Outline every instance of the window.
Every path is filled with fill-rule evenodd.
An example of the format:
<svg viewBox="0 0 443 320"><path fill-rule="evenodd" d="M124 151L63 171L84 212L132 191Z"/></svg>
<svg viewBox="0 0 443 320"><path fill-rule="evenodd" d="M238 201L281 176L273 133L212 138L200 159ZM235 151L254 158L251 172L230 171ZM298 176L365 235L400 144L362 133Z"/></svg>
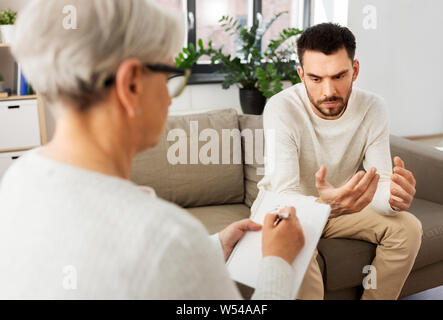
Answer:
<svg viewBox="0 0 443 320"><path fill-rule="evenodd" d="M324 22L334 22L347 26L348 0L155 0L161 5L178 10L183 10L188 20L188 27L185 47L190 43L196 44L198 39L202 38L206 45L212 39L216 48L222 45L224 52L234 54L238 46L235 36L230 36L221 29L219 21L223 15L228 15L240 20L242 25L250 26L254 23L267 22L277 13L284 11L288 12L275 22L263 38L262 48L266 49L270 40L278 36L282 29L290 27L304 29L312 25ZM210 65L208 57L202 57L194 67L190 83L222 82L223 76L219 74L211 74L221 67Z"/></svg>
<svg viewBox="0 0 443 320"><path fill-rule="evenodd" d="M325 22L333 22L338 23L343 26L347 26L348 16L348 0L313 0L312 5L312 25L313 25Z"/></svg>
<svg viewBox="0 0 443 320"><path fill-rule="evenodd" d="M182 11L185 15L187 12L187 10L185 5L186 1L187 0L156 0L159 4L168 8L173 9L178 11ZM188 44L188 34L185 29L184 31L185 33L184 42L184 46L185 48Z"/></svg>
<svg viewBox="0 0 443 320"><path fill-rule="evenodd" d="M245 26L248 25L248 14L249 16L248 0L196 0L196 39L202 39L206 45L211 39L217 47L222 44L224 53L234 55L238 47L238 43L235 36L231 36L222 29L219 22L220 18L225 15L228 15L240 21L241 24ZM209 63L208 59L202 58L199 63Z"/></svg>
<svg viewBox="0 0 443 320"><path fill-rule="evenodd" d="M280 17L280 19L275 22L263 37L263 49L266 49L268 45L270 40L275 39L280 33L284 29L290 27L298 28L303 29L303 0L267 0L262 2L262 8L261 19L265 22L270 21L276 14L280 12L287 11L288 13Z"/></svg>
<svg viewBox="0 0 443 320"><path fill-rule="evenodd" d="M183 8L183 4L182 0L157 0L158 3L169 8L177 9L182 10Z"/></svg>

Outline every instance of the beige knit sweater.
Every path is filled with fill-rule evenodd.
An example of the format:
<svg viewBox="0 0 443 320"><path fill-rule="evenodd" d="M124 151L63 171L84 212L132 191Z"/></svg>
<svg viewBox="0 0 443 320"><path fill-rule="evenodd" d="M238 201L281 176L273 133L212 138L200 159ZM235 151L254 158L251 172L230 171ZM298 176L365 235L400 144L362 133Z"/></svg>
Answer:
<svg viewBox="0 0 443 320"><path fill-rule="evenodd" d="M361 162L366 170L375 167L380 175L378 188L371 204L373 208L381 214L390 215L397 214L389 205L392 166L389 139L389 120L388 111L383 100L378 96L358 88L354 87L346 110L342 117L336 120L325 120L316 115L312 110L304 84L298 84L283 91L270 99L264 111L264 125L266 141L266 153L265 176L258 184L259 189L283 193L297 193L308 196L319 196L315 184L315 174L324 163L327 168L327 181L336 187L344 185L358 170Z"/></svg>

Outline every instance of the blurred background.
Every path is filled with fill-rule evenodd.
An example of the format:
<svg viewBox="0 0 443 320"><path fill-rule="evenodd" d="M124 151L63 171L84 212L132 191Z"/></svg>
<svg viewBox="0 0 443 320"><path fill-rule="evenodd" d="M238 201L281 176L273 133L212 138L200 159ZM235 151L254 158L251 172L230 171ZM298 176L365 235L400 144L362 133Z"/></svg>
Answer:
<svg viewBox="0 0 443 320"><path fill-rule="evenodd" d="M223 43L225 52L234 54L239 41L226 34L220 27L218 21L224 15L233 16L246 26L251 26L254 22L268 21L278 12L289 11L270 28L262 44L263 49L283 28L292 27L302 29L321 22L336 22L351 28L357 39L357 57L361 63L361 71L357 85L383 96L388 102L391 118L391 130L393 134L422 140L435 146L443 147L443 80L441 75L443 70L443 40L439 34L443 29L443 20L439 17L443 11L443 1L435 0L238 0L155 0L162 5L183 12L187 17L187 24L185 47L201 38L207 43L211 39L215 45ZM213 109L235 108L241 112L238 92L239 88L234 86L227 90L223 90L220 84L220 75L213 75L213 68L203 56L199 61L191 82L183 96L173 102L170 113L187 113L205 111ZM14 71L8 69L11 65L9 53L0 49L0 71L7 76ZM0 9L10 8L19 11L29 0L0 0ZM53 129L51 112L47 112L48 134L50 138Z"/></svg>
<svg viewBox="0 0 443 320"><path fill-rule="evenodd" d="M361 71L356 85L384 97L388 104L391 121L391 133L418 141L443 151L443 39L440 34L443 30L443 1L438 0L165 0L154 0L161 5L180 12L186 17L187 25L182 29L185 36L183 47L187 49L198 46L198 39L202 39L205 44L212 40L216 48L222 45L224 53L235 57L242 44L236 37L229 36L220 26L219 19L227 14L247 28L257 23L262 26L279 12L288 11L268 31L261 42L261 51L266 50L271 39L275 39L284 28L297 28L301 30L321 22L334 22L350 28L357 38L357 57L360 61ZM173 101L170 114L184 114L204 112L216 109L233 108L242 113L239 95L239 87L235 85L226 90L222 88L223 75L215 72L220 68L210 64L208 56L202 56L194 66L190 82L183 95ZM39 108L31 122L36 124L35 133L30 137L43 144L52 137L55 129L55 111L38 101ZM10 45L0 42L0 85L6 88L12 88L20 82L15 75L20 74L10 52ZM0 10L11 9L19 12L30 0L0 0ZM0 153L0 174L23 153L6 153L3 149ZM443 286L410 297L407 299L443 299ZM0 101L33 101L37 109L37 96L25 97L0 97ZM20 131L30 126L10 125ZM10 135L3 140L10 141ZM285 82L285 87L289 86L290 82ZM431 229L431 234L438 229Z"/></svg>
<svg viewBox="0 0 443 320"><path fill-rule="evenodd" d="M263 46L282 29L288 27L296 27L301 29L323 22L336 22L350 28L355 35L358 43L357 56L361 63L361 71L357 85L382 96L388 101L391 117L391 129L393 134L410 137L435 136L433 145L443 139L439 137L443 132L443 81L441 75L443 68L443 39L438 35L443 28L443 20L438 18L443 10L443 1L433 0L351 0L265 0L261 1L241 0L198 0L194 1L172 0L157 0L164 5L181 10L191 16L197 39L201 38L206 41L212 40L216 43L223 43L225 50L234 53L236 44L234 39L226 35L217 23L221 16L227 14L238 18L245 24L251 24L258 13L253 10L259 7L259 13L266 22L276 13L284 10L290 12L276 22L265 36ZM232 106L239 107L237 87L224 92L217 85L204 85L200 84L188 88L187 94L173 105L172 111L186 110L190 108L195 110L212 108L226 107L226 103ZM199 89L211 86L211 90L205 94ZM220 95L221 99L213 99L215 93ZM188 9L188 3L192 3L193 7ZM203 65L207 61L200 61Z"/></svg>

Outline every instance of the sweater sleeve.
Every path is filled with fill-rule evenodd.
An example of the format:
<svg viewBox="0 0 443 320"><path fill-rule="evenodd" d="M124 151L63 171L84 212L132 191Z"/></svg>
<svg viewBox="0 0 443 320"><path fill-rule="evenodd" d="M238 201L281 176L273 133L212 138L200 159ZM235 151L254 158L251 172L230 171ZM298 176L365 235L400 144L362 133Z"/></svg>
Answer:
<svg viewBox="0 0 443 320"><path fill-rule="evenodd" d="M219 235L219 233L215 233L217 234L210 235L210 237L209 237L212 242L215 246L217 248L222 252L223 252L224 254L223 249Z"/></svg>
<svg viewBox="0 0 443 320"><path fill-rule="evenodd" d="M375 167L380 177L377 190L371 203L372 208L376 211L381 214L392 216L398 214L398 212L392 209L389 203L392 168L390 145L389 122L389 116L384 101L380 99L377 99L371 107L373 114L367 147L363 163L365 170Z"/></svg>
<svg viewBox="0 0 443 320"><path fill-rule="evenodd" d="M159 248L159 257L155 270L152 270L153 279L151 288L147 288L149 298L156 299L189 300L236 300L242 298L238 289L227 270L221 250L211 240L202 226L195 224L192 231L177 227L170 231L171 238L163 248ZM253 299L291 299L294 281L293 268L282 259L274 257L268 257L263 259L260 265L258 284Z"/></svg>
<svg viewBox="0 0 443 320"><path fill-rule="evenodd" d="M280 257L269 256L262 259L260 267L258 280L256 289L252 297L253 300L288 300L296 298L293 295L295 276L295 269Z"/></svg>
<svg viewBox="0 0 443 320"><path fill-rule="evenodd" d="M266 108L263 117L263 123L265 139L265 176L263 180L258 183L258 188L278 193L294 193L301 194L300 187L299 160L298 145L293 132L288 126L287 119L283 119L282 111L276 109L276 103L271 99Z"/></svg>

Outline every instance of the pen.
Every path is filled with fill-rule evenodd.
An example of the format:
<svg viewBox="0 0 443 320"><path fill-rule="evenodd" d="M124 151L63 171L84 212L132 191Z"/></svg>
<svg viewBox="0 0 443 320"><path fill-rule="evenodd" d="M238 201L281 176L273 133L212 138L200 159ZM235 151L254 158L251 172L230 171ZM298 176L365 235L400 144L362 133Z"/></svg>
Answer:
<svg viewBox="0 0 443 320"><path fill-rule="evenodd" d="M278 213L278 217L276 221L274 222L274 226L277 226L280 221L284 219L288 219L289 217L289 212L281 212L283 213Z"/></svg>

